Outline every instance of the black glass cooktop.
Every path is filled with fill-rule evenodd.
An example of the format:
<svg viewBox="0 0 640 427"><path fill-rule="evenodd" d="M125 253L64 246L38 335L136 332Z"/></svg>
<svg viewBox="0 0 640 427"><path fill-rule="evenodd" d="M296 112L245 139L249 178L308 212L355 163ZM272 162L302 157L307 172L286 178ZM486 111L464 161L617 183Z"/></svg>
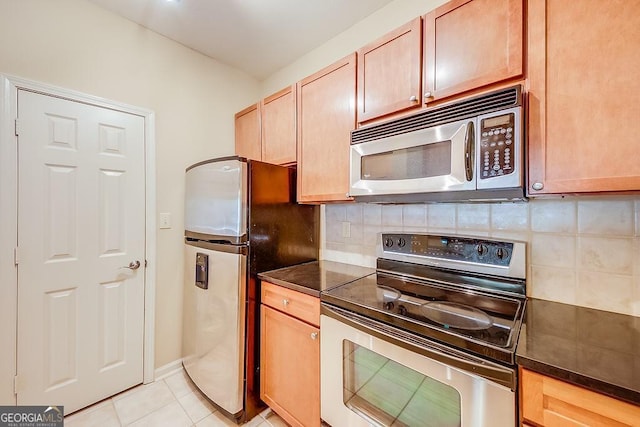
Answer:
<svg viewBox="0 0 640 427"><path fill-rule="evenodd" d="M380 272L326 291L320 297L324 303L337 306L378 320L424 337L431 338L475 353L493 358L503 362L513 363L514 352L524 306L524 299L492 294L475 289L465 289L453 284L435 283L428 280Z"/></svg>

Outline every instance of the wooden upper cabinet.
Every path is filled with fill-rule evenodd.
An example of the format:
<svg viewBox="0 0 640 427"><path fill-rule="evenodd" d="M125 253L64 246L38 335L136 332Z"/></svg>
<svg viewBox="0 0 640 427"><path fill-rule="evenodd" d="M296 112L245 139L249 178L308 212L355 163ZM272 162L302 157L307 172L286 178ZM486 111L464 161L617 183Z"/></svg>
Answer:
<svg viewBox="0 0 640 427"><path fill-rule="evenodd" d="M275 164L290 164L296 162L296 86L292 85L266 98L261 101L262 143L262 161Z"/></svg>
<svg viewBox="0 0 640 427"><path fill-rule="evenodd" d="M236 155L255 160L262 160L261 145L261 136L260 113L259 102L235 114L235 151Z"/></svg>
<svg viewBox="0 0 640 427"><path fill-rule="evenodd" d="M424 56L425 80L424 101L427 103L510 79L522 77L523 73L524 25L523 0L453 0L426 14L424 18L425 49Z"/></svg>
<svg viewBox="0 0 640 427"><path fill-rule="evenodd" d="M418 17L381 38L365 46L357 51L357 69L358 123L362 123L379 117L421 106L422 60L422 19Z"/></svg>
<svg viewBox="0 0 640 427"><path fill-rule="evenodd" d="M355 108L356 86L356 55L352 54L314 74L298 82L297 92L298 170L298 201L305 203L349 200L347 194L349 187L349 165L350 133L355 127L356 117Z"/></svg>
<svg viewBox="0 0 640 427"><path fill-rule="evenodd" d="M522 422L525 427L527 422L541 426L640 426L640 407L540 374L524 369L520 369L521 412Z"/></svg>
<svg viewBox="0 0 640 427"><path fill-rule="evenodd" d="M640 43L640 0L590 1L528 0L528 76L529 80L528 111L529 194L622 191L640 191L640 104L638 100L640 81L637 76L640 65L638 50Z"/></svg>

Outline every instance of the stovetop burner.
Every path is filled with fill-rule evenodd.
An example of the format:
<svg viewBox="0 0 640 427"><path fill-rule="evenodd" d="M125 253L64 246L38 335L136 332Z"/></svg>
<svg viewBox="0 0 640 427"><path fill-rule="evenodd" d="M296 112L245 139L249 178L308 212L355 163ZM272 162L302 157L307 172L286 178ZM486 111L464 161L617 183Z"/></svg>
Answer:
<svg viewBox="0 0 640 427"><path fill-rule="evenodd" d="M526 303L524 279L510 276L519 275L520 267L510 270L510 263L523 255L515 244L466 238L405 234L382 234L382 241L386 248L383 252L386 257L377 260L377 273L324 292L321 297L323 303L336 306L383 322L403 330L453 346L507 364L514 364L515 348ZM503 259L478 257L478 245L488 254L498 248L509 256L509 263L505 263ZM395 252L391 242L405 242ZM411 252L404 248L407 244L415 249ZM461 265L465 270L448 268ZM502 276L494 275L497 270Z"/></svg>

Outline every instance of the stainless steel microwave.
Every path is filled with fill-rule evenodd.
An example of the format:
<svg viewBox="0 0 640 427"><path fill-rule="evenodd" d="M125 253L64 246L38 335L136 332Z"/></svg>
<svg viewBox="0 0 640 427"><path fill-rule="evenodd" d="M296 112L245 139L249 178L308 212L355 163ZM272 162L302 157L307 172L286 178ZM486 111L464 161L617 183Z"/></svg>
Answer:
<svg viewBox="0 0 640 427"><path fill-rule="evenodd" d="M350 195L358 201L389 203L404 203L471 200L478 201L525 200L524 185L524 142L522 89L519 85L423 111L417 114L354 130L351 135L350 160Z"/></svg>

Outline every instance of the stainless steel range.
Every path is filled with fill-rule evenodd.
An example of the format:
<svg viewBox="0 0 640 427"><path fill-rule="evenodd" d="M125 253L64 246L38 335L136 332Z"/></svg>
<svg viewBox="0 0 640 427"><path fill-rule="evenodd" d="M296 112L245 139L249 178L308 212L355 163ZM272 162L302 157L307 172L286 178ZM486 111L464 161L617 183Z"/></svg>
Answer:
<svg viewBox="0 0 640 427"><path fill-rule="evenodd" d="M523 242L499 241L482 238L420 234L382 233L380 237L376 273L324 292L321 296L322 419L334 427L367 425L398 426L514 426L517 422L515 351L526 302L526 248Z"/></svg>

